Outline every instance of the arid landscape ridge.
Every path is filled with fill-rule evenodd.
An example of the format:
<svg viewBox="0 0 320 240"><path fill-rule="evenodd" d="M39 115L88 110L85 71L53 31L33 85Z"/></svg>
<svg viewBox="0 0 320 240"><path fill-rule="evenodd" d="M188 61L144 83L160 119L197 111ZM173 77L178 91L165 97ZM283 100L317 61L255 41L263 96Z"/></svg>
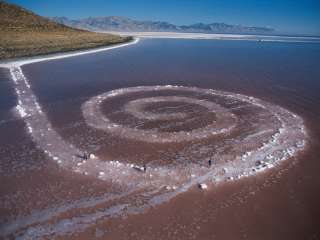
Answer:
<svg viewBox="0 0 320 240"><path fill-rule="evenodd" d="M58 23L59 23L76 28L97 31L122 31L145 32L177 32L200 33L215 33L250 34L271 34L275 33L275 29L267 27L246 26L240 25L235 25L223 23L198 23L187 25L177 25L164 21L143 21L135 20L130 18L118 16L107 16L103 17L91 17L74 20L66 17L54 17L50 19Z"/></svg>

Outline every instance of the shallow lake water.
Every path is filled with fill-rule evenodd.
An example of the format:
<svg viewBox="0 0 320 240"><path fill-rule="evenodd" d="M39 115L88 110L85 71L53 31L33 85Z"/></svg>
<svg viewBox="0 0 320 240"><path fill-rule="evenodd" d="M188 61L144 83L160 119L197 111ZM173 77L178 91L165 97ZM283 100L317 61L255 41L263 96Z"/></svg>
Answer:
<svg viewBox="0 0 320 240"><path fill-rule="evenodd" d="M303 43L197 40L152 39L142 40L136 45L93 54L25 65L22 70L46 118L27 117L21 120L15 109L18 102L10 72L6 69L0 70L0 235L19 238L106 239L320 239L319 224L320 150L320 43ZM296 146L302 140L306 141L304 148L274 167L253 176L244 177L234 181L226 181L246 174L246 164L235 160L249 151L257 152L257 156L281 156L272 148L269 154L258 152L259 147L276 133L280 123L276 114L280 114L292 127L280 144L286 147ZM83 161L82 156L72 156L79 162L64 164L53 160L44 149L46 145L50 151L59 152L62 158L68 156L70 149L77 149L95 154L101 161ZM41 142L42 124L48 123L54 132ZM209 181L209 189L203 192L196 186L199 181ZM246 98L250 96L264 104L266 109L259 108ZM151 89L158 85L178 85L186 88ZM301 119L306 130L306 137L297 130ZM110 91L124 88L132 90L117 95ZM216 129L227 129L222 134L210 135ZM114 128L113 123L135 130ZM33 135L28 132L29 121L33 126ZM95 119L83 112L94 112ZM213 95L208 94L207 89L216 90ZM144 164L148 168L145 174L141 168ZM250 135L253 140L243 143ZM149 86L134 91L138 86ZM251 157L255 166L258 159ZM222 95L230 92L234 97ZM284 114L285 109L289 111L289 115ZM210 159L213 166L207 166ZM293 114L298 120L292 120ZM106 120L100 124L99 119Z"/></svg>

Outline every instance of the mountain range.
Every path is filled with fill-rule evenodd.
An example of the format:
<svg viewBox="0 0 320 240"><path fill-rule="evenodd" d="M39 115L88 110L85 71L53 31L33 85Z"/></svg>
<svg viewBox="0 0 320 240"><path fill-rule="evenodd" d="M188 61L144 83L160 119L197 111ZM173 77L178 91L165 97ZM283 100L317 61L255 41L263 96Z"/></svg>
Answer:
<svg viewBox="0 0 320 240"><path fill-rule="evenodd" d="M167 22L161 21L142 21L134 20L129 18L116 16L107 16L105 17L91 17L75 20L69 19L65 17L54 17L50 19L58 23L59 23L76 28L88 30L99 31L139 32L178 32L201 33L219 33L242 34L272 34L275 30L271 28L263 27L254 27L250 26L234 25L223 23L213 23L207 24L203 23L199 23L188 25L175 25Z"/></svg>

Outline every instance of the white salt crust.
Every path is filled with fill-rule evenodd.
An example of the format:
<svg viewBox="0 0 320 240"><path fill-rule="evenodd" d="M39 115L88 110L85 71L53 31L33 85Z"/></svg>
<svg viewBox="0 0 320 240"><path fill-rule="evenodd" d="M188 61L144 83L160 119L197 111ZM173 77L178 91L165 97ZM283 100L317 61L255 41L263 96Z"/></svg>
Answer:
<svg viewBox="0 0 320 240"><path fill-rule="evenodd" d="M143 104L170 101L196 104L216 113L217 117L217 123L195 131L164 134L155 131L144 131L130 128L113 122L101 113L100 104L113 98L133 93L167 90L186 91L213 96L218 96L258 108L268 116L272 116L277 122L273 128L269 126L261 126L262 130L248 136L241 142L230 143L238 146L259 138L262 144L258 147L242 153L241 151L229 161L217 164L212 167L205 167L199 164L191 163L186 166L173 168L165 166L148 167L147 173L140 173L145 170L140 166L121 162L115 159L100 159L98 155L88 160L79 159L76 155L81 155L83 151L62 139L52 126L33 92L28 80L24 75L21 66L26 64L81 55L103 51L137 43L138 39L133 42L107 48L69 54L61 54L49 57L43 57L2 64L0 67L8 67L13 81L18 99L17 111L26 123L26 130L32 137L35 143L54 161L63 168L81 174L123 186L121 193L107 193L105 197L88 199L59 206L15 219L0 229L0 236L6 236L13 233L22 238L39 238L56 234L67 234L89 226L102 218L118 216L122 214L132 214L143 211L168 200L198 184L203 189L207 189L214 184L227 181L233 181L253 175L276 166L282 161L294 156L305 147L307 137L302 118L282 108L252 97L232 93L192 87L174 86L146 86L118 89L93 97L83 104L82 109L86 121L89 126L108 132L122 138L136 139L154 143L189 141L227 134L237 128L238 116L229 109L208 100L201 100L191 97L184 97L178 96L143 98L128 103L124 109L135 117L143 119L172 118L185 118L185 114L157 114L149 115L143 109ZM92 212L68 219L63 219L54 223L47 223L51 218L71 209L86 208L110 201L120 199L108 207L97 212ZM142 197L149 200L144 201L139 205L133 205L129 199ZM270 137L266 138L266 133L272 133ZM68 227L61 222L67 223Z"/></svg>

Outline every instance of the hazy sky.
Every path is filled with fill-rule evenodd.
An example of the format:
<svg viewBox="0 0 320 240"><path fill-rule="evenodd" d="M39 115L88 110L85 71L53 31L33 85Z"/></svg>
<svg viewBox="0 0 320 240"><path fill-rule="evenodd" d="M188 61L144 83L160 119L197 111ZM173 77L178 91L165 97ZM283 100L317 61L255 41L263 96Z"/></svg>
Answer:
<svg viewBox="0 0 320 240"><path fill-rule="evenodd" d="M41 15L46 16L65 16L74 19L91 16L124 16L140 20L156 20L167 21L176 24L187 24L199 22L209 23L214 22L223 22L231 24L239 24L251 26L258 26L271 27L285 33L294 33L320 35L320 0L10 0L9 2L24 6Z"/></svg>

